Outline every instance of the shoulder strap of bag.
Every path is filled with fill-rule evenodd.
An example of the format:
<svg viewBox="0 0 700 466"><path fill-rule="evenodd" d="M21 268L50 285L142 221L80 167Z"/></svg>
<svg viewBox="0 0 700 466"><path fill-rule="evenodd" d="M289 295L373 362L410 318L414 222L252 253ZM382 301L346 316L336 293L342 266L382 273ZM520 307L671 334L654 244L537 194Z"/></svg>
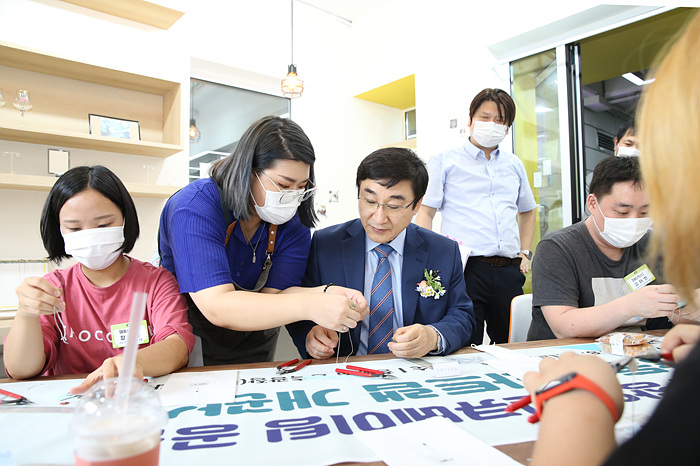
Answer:
<svg viewBox="0 0 700 466"><path fill-rule="evenodd" d="M270 224L268 233L267 256L263 268L254 288L250 290L240 286L233 281L234 287L238 290L257 292L265 286L272 264L271 257L274 251L276 242L276 236L278 225L274 225ZM225 238L225 247L227 247L231 236L238 221L231 222L231 216L229 211L225 206L223 200L223 190L217 183L217 189L219 193L221 206L227 228Z"/></svg>

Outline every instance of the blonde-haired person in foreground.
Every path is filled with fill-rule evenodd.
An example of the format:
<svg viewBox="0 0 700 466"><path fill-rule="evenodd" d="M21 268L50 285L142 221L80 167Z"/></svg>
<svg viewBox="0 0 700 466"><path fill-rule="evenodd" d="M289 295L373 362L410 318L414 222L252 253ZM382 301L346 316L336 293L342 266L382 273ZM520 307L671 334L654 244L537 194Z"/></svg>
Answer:
<svg viewBox="0 0 700 466"><path fill-rule="evenodd" d="M661 348L663 353L670 355L679 364L655 412L641 431L615 450L614 425L623 410L623 395L615 374L603 360L594 356L582 356L567 352L559 360L543 359L539 372L528 372L524 378L525 387L534 394L538 387L575 372L603 390L613 400L610 409L596 394L586 389L571 390L547 400L541 416L541 425L531 465L655 464L700 465L700 449L697 445L700 422L700 399L697 395L700 382L700 325L678 325L667 333ZM700 133L696 130L678 132L678 128L698 128L700 124L700 83L697 79L700 67L700 15L696 15L680 38L664 58L656 73L656 81L646 89L638 119L643 176L651 202L651 212L658 244L664 257L664 276L679 289L681 296L690 296L696 306L698 300L693 291L700 286L700 228L700 188L696 176L700 169Z"/></svg>

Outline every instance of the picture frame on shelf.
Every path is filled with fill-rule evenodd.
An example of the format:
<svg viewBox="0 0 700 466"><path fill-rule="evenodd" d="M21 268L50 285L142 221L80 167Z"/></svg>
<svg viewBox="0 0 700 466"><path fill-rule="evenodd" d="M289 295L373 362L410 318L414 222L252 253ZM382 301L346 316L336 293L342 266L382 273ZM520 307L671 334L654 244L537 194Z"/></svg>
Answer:
<svg viewBox="0 0 700 466"><path fill-rule="evenodd" d="M54 175L58 177L69 170L70 166L69 159L70 153L68 150L58 149L48 149L48 173Z"/></svg>
<svg viewBox="0 0 700 466"><path fill-rule="evenodd" d="M129 120L93 114L89 114L89 131L91 135L96 135L104 137L132 140L140 140L140 125L139 121Z"/></svg>

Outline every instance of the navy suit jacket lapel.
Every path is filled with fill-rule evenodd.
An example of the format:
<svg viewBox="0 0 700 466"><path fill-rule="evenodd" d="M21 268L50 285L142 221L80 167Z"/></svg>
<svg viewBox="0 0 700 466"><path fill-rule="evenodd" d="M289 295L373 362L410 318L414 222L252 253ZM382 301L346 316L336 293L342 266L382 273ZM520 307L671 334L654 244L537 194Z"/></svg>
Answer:
<svg viewBox="0 0 700 466"><path fill-rule="evenodd" d="M362 291L364 288L364 278L365 256L364 252L365 244L365 233L359 220L357 220L346 228L347 237L340 242L341 260L347 287Z"/></svg>
<svg viewBox="0 0 700 466"><path fill-rule="evenodd" d="M410 224L407 228L407 232L404 249L404 256L402 268L402 295L403 317L405 326L412 325L415 321L415 315L418 302L419 294L416 290L417 285L423 278L424 269L426 269L429 255L428 243L424 241L416 225Z"/></svg>
<svg viewBox="0 0 700 466"><path fill-rule="evenodd" d="M346 228L347 237L340 241L341 261L346 281L345 286L360 291L364 293L365 267L365 233L359 218L352 223ZM355 351L359 348L360 328L360 323L351 334Z"/></svg>

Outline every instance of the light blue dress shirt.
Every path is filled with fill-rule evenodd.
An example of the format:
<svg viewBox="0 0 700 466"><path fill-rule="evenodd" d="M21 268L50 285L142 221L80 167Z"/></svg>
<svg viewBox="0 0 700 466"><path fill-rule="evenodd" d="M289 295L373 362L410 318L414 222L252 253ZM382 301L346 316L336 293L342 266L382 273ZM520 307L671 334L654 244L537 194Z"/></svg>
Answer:
<svg viewBox="0 0 700 466"><path fill-rule="evenodd" d="M401 283L404 248L406 236L406 228L395 239L388 243L393 249L388 258L392 272L392 291L394 302L393 325L394 331L404 326ZM373 241L365 234L365 257L364 296L369 304L371 301L371 296L372 284L379 260L377 254L372 250L380 244ZM370 319L369 316L359 323L360 329L360 341L356 355L366 355L368 343ZM431 326L439 335L438 351L429 354L437 354L443 352L443 337L438 330Z"/></svg>
<svg viewBox="0 0 700 466"><path fill-rule="evenodd" d="M427 191L423 199L423 205L438 209L442 215L441 233L471 249L470 256L493 256L516 257L521 249L517 219L517 213L530 211L537 206L522 161L512 153L498 149L492 151L490 160L486 159L484 152L467 140L462 146L451 149L434 156L428 161L429 181Z"/></svg>

